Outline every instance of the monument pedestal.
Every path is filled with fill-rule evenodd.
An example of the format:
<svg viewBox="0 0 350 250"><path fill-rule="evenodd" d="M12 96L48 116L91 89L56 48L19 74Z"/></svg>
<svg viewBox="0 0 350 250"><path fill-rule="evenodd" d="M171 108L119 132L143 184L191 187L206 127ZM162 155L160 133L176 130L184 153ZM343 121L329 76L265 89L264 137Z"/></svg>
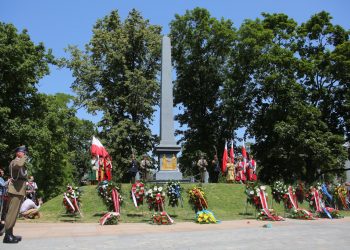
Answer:
<svg viewBox="0 0 350 250"><path fill-rule="evenodd" d="M156 180L182 180L182 173L178 170L172 171L168 171L162 170L156 173Z"/></svg>
<svg viewBox="0 0 350 250"><path fill-rule="evenodd" d="M156 146L156 150L158 154L158 160L160 168L160 171L156 173L156 180L166 181L171 180L182 180L182 173L179 171L177 162L177 158L176 156L178 152L179 152L181 148L174 143L173 145L167 144L160 144L157 148Z"/></svg>

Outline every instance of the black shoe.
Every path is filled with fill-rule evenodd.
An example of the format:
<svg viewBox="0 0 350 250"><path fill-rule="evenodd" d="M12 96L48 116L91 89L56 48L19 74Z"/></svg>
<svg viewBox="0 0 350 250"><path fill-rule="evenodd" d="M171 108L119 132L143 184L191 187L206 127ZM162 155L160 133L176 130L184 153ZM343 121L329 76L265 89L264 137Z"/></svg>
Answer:
<svg viewBox="0 0 350 250"><path fill-rule="evenodd" d="M12 235L13 239L14 237L18 242L22 240L22 236L18 236Z"/></svg>
<svg viewBox="0 0 350 250"><path fill-rule="evenodd" d="M5 234L5 236L3 240L3 243L18 243L19 241L11 235L9 234Z"/></svg>
<svg viewBox="0 0 350 250"><path fill-rule="evenodd" d="M9 230L8 230L7 234L8 234L19 242L20 240L21 242L22 238L21 236L17 236L13 235L13 228Z"/></svg>

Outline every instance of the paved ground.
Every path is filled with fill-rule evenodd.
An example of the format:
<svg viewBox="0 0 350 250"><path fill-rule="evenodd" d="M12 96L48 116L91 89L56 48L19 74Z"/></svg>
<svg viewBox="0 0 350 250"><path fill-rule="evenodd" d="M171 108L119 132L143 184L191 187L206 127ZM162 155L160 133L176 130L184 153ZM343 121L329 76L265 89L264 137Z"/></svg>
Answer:
<svg viewBox="0 0 350 250"><path fill-rule="evenodd" d="M0 243L0 249L19 249L24 250L29 249L33 250L48 249L215 249L219 250L224 249L301 249L305 250L312 249L350 249L350 241L349 237L350 227L350 217L336 220L322 219L311 221L291 220L271 223L272 228L266 228L262 226L270 222L264 222L252 220L232 221L225 221L220 224L212 225L200 225L188 222L165 226L134 223L111 226L101 226L97 224L63 223L18 223L15 228L15 233L23 236L23 241L13 245ZM0 237L1 242L3 237Z"/></svg>

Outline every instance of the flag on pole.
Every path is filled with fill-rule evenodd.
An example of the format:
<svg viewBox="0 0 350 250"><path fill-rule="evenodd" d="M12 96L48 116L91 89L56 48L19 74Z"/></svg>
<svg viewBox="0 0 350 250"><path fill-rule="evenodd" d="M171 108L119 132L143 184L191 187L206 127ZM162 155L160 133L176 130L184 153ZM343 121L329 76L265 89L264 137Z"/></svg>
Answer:
<svg viewBox="0 0 350 250"><path fill-rule="evenodd" d="M245 143L243 139L242 151L242 155L244 164L244 173L246 173L247 161L247 150L246 152Z"/></svg>
<svg viewBox="0 0 350 250"><path fill-rule="evenodd" d="M92 140L92 144L90 150L92 155L101 157L105 158L109 156L108 152L107 151L102 144L97 138L93 136Z"/></svg>
<svg viewBox="0 0 350 250"><path fill-rule="evenodd" d="M247 154L245 146L245 142L243 141L242 152L242 156L245 164L246 162L247 164Z"/></svg>
<svg viewBox="0 0 350 250"><path fill-rule="evenodd" d="M102 144L97 138L93 136L92 140L92 144L90 149L92 157L97 158L96 164L98 168L98 181L101 181L106 180L110 181L112 177L112 160L109 154L105 148Z"/></svg>
<svg viewBox="0 0 350 250"><path fill-rule="evenodd" d="M234 163L234 153L233 144L233 140L232 138L231 143L230 154L231 162Z"/></svg>
<svg viewBox="0 0 350 250"><path fill-rule="evenodd" d="M221 169L224 174L226 171L227 160L228 156L227 145L227 141L225 141L225 146L223 154L222 163L222 167Z"/></svg>

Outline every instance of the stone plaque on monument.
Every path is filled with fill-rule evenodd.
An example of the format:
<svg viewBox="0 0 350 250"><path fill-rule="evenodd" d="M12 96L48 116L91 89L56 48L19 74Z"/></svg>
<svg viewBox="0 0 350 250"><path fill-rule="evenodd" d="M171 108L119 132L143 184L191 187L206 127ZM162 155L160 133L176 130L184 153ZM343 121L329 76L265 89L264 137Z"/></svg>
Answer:
<svg viewBox="0 0 350 250"><path fill-rule="evenodd" d="M179 171L177 161L177 154L181 148L176 144L174 132L173 102L173 87L171 75L172 74L171 57L171 52L170 37L164 36L162 40L162 59L161 82L161 101L160 114L160 136L161 140L159 145L155 148L158 154L158 158L160 169L160 171L156 173L156 180L182 180L182 173Z"/></svg>

